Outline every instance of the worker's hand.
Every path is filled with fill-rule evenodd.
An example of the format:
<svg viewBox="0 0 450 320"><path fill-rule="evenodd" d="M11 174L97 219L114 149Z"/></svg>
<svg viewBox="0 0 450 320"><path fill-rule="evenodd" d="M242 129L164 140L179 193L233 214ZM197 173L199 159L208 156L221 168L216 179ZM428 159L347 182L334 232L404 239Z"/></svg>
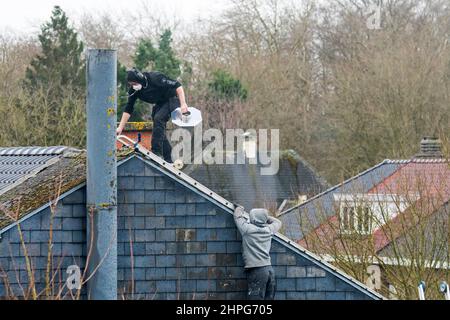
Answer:
<svg viewBox="0 0 450 320"><path fill-rule="evenodd" d="M235 204L234 214L233 212L235 219L237 219L243 217L245 218L244 213L245 211L243 206Z"/></svg>
<svg viewBox="0 0 450 320"><path fill-rule="evenodd" d="M188 105L185 103L183 103L180 107L182 115L183 114L185 113L188 112Z"/></svg>
<svg viewBox="0 0 450 320"><path fill-rule="evenodd" d="M241 215L244 211L245 210L243 206L242 205L233 203L234 207L234 213L237 215Z"/></svg>
<svg viewBox="0 0 450 320"><path fill-rule="evenodd" d="M122 135L121 134L123 130L123 128L119 126L116 130L116 134L118 135Z"/></svg>
<svg viewBox="0 0 450 320"><path fill-rule="evenodd" d="M236 210L236 208L240 208L244 209L245 208L241 205L236 203L233 203L233 204L235 208Z"/></svg>

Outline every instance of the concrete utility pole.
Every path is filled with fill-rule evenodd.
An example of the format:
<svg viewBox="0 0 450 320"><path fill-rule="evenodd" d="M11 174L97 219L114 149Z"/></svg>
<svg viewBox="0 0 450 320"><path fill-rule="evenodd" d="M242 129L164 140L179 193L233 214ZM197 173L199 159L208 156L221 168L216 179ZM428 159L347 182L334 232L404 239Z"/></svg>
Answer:
<svg viewBox="0 0 450 320"><path fill-rule="evenodd" d="M88 266L88 276L93 275L87 284L88 298L96 300L117 300L117 176L116 143L117 86L117 50L90 49L88 51L87 68L87 206L88 213L87 220L87 255L92 245Z"/></svg>

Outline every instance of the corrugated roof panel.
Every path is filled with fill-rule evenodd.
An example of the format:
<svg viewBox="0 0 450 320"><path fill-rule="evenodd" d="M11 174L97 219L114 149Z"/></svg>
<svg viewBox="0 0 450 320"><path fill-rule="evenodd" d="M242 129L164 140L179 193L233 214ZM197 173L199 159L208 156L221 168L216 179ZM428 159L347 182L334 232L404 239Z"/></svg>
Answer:
<svg viewBox="0 0 450 320"><path fill-rule="evenodd" d="M54 147L18 147L0 148L0 192L18 182L22 179L25 179L34 173L43 169L51 159L57 158L70 148L63 146L56 146Z"/></svg>
<svg viewBox="0 0 450 320"><path fill-rule="evenodd" d="M65 151L70 148L65 146L61 146L41 147L34 146L30 147L12 147L0 148L0 156L8 155L31 156L35 156L40 155L38 156L49 155L60 155Z"/></svg>

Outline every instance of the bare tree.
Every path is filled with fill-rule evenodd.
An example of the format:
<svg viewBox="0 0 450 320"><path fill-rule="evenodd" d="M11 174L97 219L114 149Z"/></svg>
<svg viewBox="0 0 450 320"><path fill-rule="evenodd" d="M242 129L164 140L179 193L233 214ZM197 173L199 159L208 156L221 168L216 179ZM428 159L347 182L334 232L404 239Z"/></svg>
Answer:
<svg viewBox="0 0 450 320"><path fill-rule="evenodd" d="M32 59L39 51L37 42L33 39L15 34L11 31L5 31L0 34L0 98L15 94L16 87L21 85L20 80L24 77L26 68Z"/></svg>
<svg viewBox="0 0 450 320"><path fill-rule="evenodd" d="M125 26L125 18L114 16L110 13L105 11L106 12L98 12L94 14L89 12L84 13L79 20L79 27L77 28L83 41L87 47L96 48L106 48L117 49L119 61L125 65L129 65L132 63L131 58L135 45L135 39L129 36L129 32Z"/></svg>
<svg viewBox="0 0 450 320"><path fill-rule="evenodd" d="M415 144L422 136L441 133L445 136L449 136L448 116L450 68L450 55L448 41L450 12L443 1L430 2L417 0L418 1L387 1L381 8L383 14L380 21L380 30L367 29L364 13L367 1L338 2L323 8L322 20L317 29L318 49L323 75L320 90L325 112L324 122L331 139L321 145L331 152L325 159L329 169L324 168L325 164L321 161L316 163L328 177L335 176L329 180L337 182L336 178L347 177L387 157L391 158L408 157L414 152ZM330 154L339 154L339 157L331 157Z"/></svg>

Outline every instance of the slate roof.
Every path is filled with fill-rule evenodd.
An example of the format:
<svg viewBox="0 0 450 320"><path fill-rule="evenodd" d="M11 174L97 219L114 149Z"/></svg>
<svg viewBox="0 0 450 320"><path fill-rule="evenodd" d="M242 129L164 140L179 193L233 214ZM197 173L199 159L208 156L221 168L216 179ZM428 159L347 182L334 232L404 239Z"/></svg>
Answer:
<svg viewBox="0 0 450 320"><path fill-rule="evenodd" d="M283 200L296 200L299 195L305 195L311 197L325 190L329 187L328 183L319 175L309 163L302 158L294 150L288 150L281 153L279 172L275 175L262 175L260 169L264 167L260 164L249 164L248 161L244 164L212 164L192 165L183 170L193 178L235 203L239 203L246 208L250 208L258 205L258 203L264 203L266 207L278 208Z"/></svg>
<svg viewBox="0 0 450 320"><path fill-rule="evenodd" d="M324 222L335 218L336 208L334 208L335 202L333 195L338 194L352 193L363 194L379 193L384 194L399 194L407 192L417 192L417 184L422 184L429 196L436 195L438 189L440 193L437 198L439 203L433 202L433 208L439 208L449 201L450 195L450 168L446 159L426 159L415 158L406 160L387 160L344 182L318 195L305 203L282 213L280 218L286 227L285 233L289 238L294 239L303 245L305 233L309 233L314 229L327 228ZM380 228L374 231L375 248L378 252L389 245L389 241ZM306 230L300 226L300 221L306 216L311 229ZM441 211L429 208L430 214ZM401 238L401 232L395 236ZM408 190L400 190L406 186ZM427 205L431 203L423 200ZM390 222L396 224L395 219ZM408 214L407 209L403 214ZM323 216L325 212L327 216Z"/></svg>
<svg viewBox="0 0 450 320"><path fill-rule="evenodd" d="M307 250L281 233L278 233L273 236L273 240L305 258L314 263L321 268L335 275L360 291L377 300L380 299L386 299L381 295L364 284L351 277L313 253ZM213 195L202 192L200 183L190 184L183 180L177 175L156 164L149 160L145 159L143 155L137 153L136 156L159 171L175 180L179 183L183 185L207 199L211 202L214 203L230 214L233 214L233 210L217 201L215 199Z"/></svg>
<svg viewBox="0 0 450 320"><path fill-rule="evenodd" d="M445 261L448 261L449 245L450 247L449 241L438 243L432 240L441 237L445 239L449 225L450 209L450 201L446 201L442 206L432 213L424 230L426 237L430 240L425 243L425 247L423 259L432 261L432 260L436 261L435 265L442 263L445 265ZM395 241L386 241L386 238L379 229L374 235L375 246L378 254L380 256L390 257L399 255L396 252L405 245L405 243L411 242L411 235L400 232L393 235L395 237ZM405 250L406 254L405 255L408 259L409 250ZM418 242L422 240L420 234L418 237ZM440 228L435 226L440 225Z"/></svg>
<svg viewBox="0 0 450 320"><path fill-rule="evenodd" d="M395 172L398 168L406 163L406 161L398 161L386 160L372 167L356 176L349 179L311 198L302 204L287 210L281 213L279 219L281 219L285 227L283 232L287 237L296 241L301 241L304 237L304 232L308 232L317 227L326 219L334 215L334 205L335 203L333 195L341 193L366 193L376 185ZM307 219L310 230L306 230L300 224L302 218ZM320 216L323 212L327 214L327 217Z"/></svg>
<svg viewBox="0 0 450 320"><path fill-rule="evenodd" d="M400 167L397 171L385 179L379 184L367 192L369 193L378 194L402 194L406 192L417 192L419 188L425 190L431 195L435 195L439 192L444 199L443 202L447 200L450 194L450 167L448 162L444 159L435 159L434 161L418 159L413 159ZM404 189L408 187L408 191Z"/></svg>

